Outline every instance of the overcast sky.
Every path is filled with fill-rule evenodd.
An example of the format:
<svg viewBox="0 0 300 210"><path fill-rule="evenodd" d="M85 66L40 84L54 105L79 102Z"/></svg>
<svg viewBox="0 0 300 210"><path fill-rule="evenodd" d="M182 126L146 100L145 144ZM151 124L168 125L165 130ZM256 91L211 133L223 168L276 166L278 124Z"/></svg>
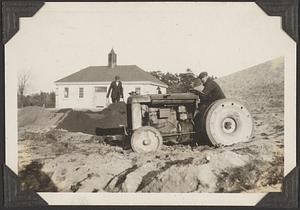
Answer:
<svg viewBox="0 0 300 210"><path fill-rule="evenodd" d="M66 76L88 66L101 65L107 65L107 55L113 46L118 56L118 65L135 64L147 71L159 70L165 72L184 72L188 67L196 74L205 71L220 77L246 68L280 56L284 56L287 43L292 43L291 39L282 31L280 18L267 16L255 3L150 3L54 3L46 3L33 18L22 18L20 22L20 31L5 45L6 71L30 71L31 79L30 92L55 90L54 81Z"/></svg>

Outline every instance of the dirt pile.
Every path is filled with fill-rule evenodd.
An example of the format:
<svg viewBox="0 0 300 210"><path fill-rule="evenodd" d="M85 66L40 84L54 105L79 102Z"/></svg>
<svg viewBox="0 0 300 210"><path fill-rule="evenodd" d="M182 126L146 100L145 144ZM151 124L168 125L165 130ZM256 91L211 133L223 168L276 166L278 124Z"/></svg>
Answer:
<svg viewBox="0 0 300 210"><path fill-rule="evenodd" d="M111 104L106 108L100 112L82 111L71 111L56 127L67 130L73 132L80 132L90 134L95 134L97 127L104 128L116 128L121 126L119 125L123 125L127 126L127 121L126 104L123 102L118 102L120 103Z"/></svg>
<svg viewBox="0 0 300 210"><path fill-rule="evenodd" d="M56 126L57 123L64 117L68 110L56 111L58 110L50 109L46 109L42 107L36 106L27 106L29 107L25 107L22 109L18 110L18 127L46 127Z"/></svg>

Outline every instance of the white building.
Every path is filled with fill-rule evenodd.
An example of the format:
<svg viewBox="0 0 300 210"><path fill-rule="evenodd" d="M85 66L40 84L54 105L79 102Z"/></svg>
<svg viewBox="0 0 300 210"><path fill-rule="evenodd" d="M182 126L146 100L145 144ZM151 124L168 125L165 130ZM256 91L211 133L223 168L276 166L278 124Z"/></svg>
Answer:
<svg viewBox="0 0 300 210"><path fill-rule="evenodd" d="M167 85L162 82L147 72L135 65L117 65L117 56L112 49L108 56L108 66L90 66L55 82L56 88L56 108L102 108L106 106L107 102L106 97L111 81L113 81L117 74L122 82L125 102L130 95L128 94L134 91L141 94L154 94L158 93L158 86L162 93L166 93Z"/></svg>

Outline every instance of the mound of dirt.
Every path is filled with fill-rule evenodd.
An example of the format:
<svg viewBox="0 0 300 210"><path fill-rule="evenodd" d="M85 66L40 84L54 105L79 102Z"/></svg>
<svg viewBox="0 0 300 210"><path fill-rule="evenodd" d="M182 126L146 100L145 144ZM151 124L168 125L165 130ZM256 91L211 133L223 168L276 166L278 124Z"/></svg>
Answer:
<svg viewBox="0 0 300 210"><path fill-rule="evenodd" d="M66 113L67 112L57 112L56 110L46 109L42 107L36 106L28 106L18 110L18 126L19 128L24 127L49 127L54 126L63 118Z"/></svg>
<svg viewBox="0 0 300 210"><path fill-rule="evenodd" d="M118 103L111 104L106 108L100 112L82 111L71 111L56 127L67 130L73 132L80 132L90 134L96 134L96 127L103 128L116 128L122 125L127 126L127 116L126 105L123 101Z"/></svg>

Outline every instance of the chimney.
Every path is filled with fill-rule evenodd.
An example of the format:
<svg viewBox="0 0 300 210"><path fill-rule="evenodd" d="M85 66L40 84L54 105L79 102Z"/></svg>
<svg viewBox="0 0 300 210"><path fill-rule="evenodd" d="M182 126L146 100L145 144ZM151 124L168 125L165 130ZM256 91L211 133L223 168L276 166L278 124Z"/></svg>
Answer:
<svg viewBox="0 0 300 210"><path fill-rule="evenodd" d="M117 64L117 56L113 49L113 47L111 51L108 55L108 64L109 68L114 68Z"/></svg>

